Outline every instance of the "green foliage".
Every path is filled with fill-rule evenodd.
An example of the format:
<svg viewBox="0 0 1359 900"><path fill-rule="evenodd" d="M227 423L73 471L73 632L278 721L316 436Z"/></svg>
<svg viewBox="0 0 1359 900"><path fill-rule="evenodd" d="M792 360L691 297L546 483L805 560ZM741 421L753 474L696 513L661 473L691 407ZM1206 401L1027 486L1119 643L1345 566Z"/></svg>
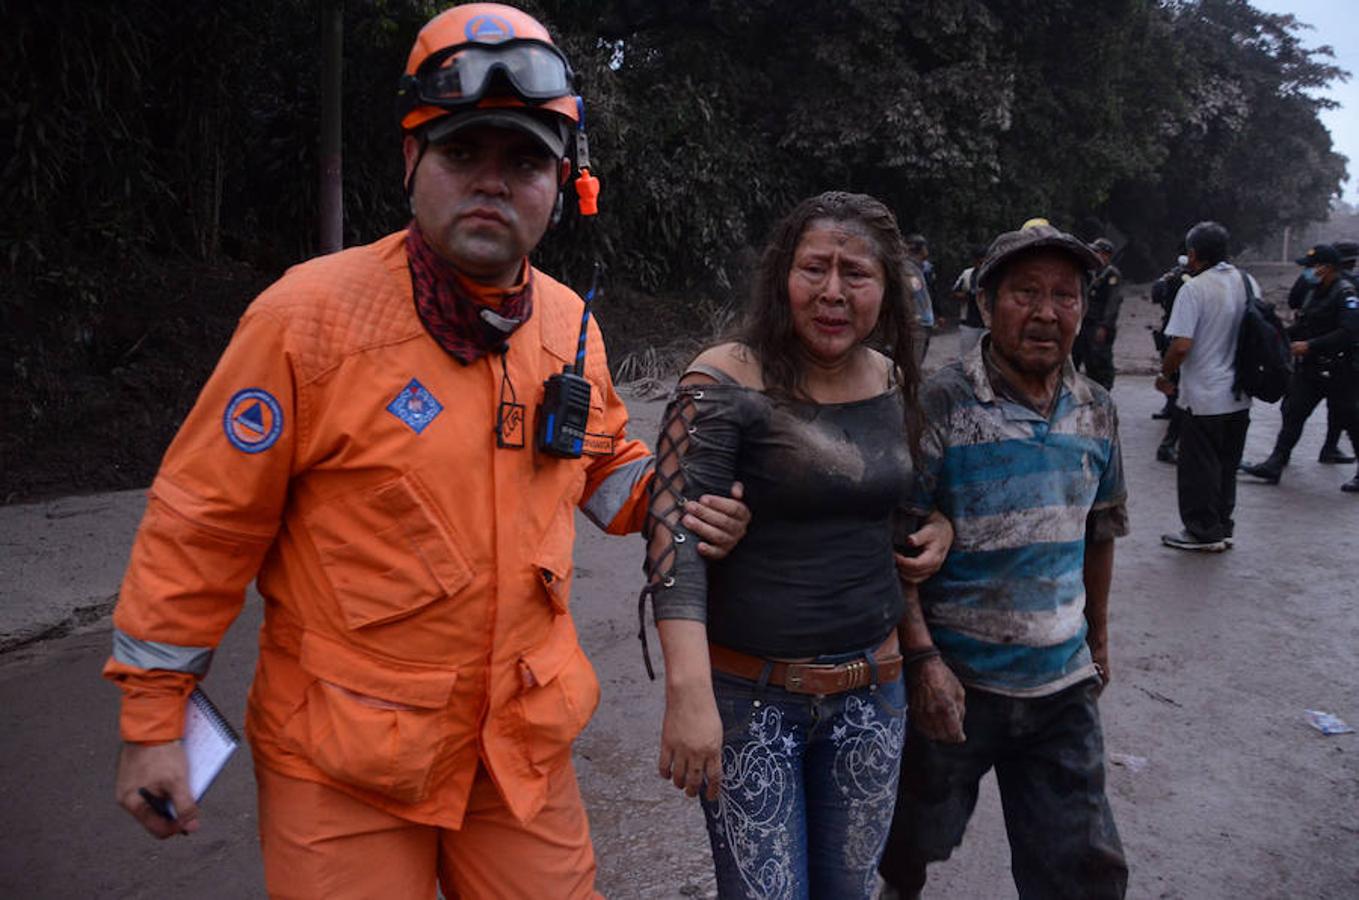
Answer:
<svg viewBox="0 0 1359 900"><path fill-rule="evenodd" d="M802 196L832 187L872 192L896 208L903 230L927 233L946 272L962 264L965 247L1040 214L1091 237L1107 231L1130 243L1123 259L1133 274L1147 274L1162 262L1189 224L1208 215L1220 217L1244 244L1276 225L1323 217L1345 169L1315 114L1321 103L1305 93L1342 76L1325 50L1303 50L1293 18L1264 15L1240 0L1160 4L1144 0L956 0L911 4L879 0L806 0L793 6L778 0L694 0L673 4L599 0L541 5L586 75L596 159L605 181L603 237L617 276L647 291L730 290L744 281L742 265L774 219Z"/></svg>
<svg viewBox="0 0 1359 900"><path fill-rule="evenodd" d="M1321 216L1344 173L1308 92L1343 76L1323 51L1303 50L1294 18L1261 13L1242 0L943 0L906 4L891 0L696 0L664 4L630 0L539 0L526 5L551 25L582 76L605 214L588 228L570 215L544 248L545 259L571 275L586 272L596 247L604 248L614 277L648 291L729 290L743 280L742 262L775 218L802 195L832 187L868 190L895 206L905 230L920 230L951 263L964 246L1038 213L1069 225L1121 231L1156 256L1195 218L1217 214L1245 241L1276 226ZM0 3L12 36L4 45L0 133L10 149L0 182L0 252L14 271L36 277L49 261L79 265L102 255L122 261L141 251L210 259L223 252L276 268L311 254L315 244L319 55L317 0L234 0L186 2L53 0L43 4ZM369 240L404 221L399 143L392 110L394 84L416 30L442 4L421 0L370 0L345 4L344 159L347 241Z"/></svg>
<svg viewBox="0 0 1359 900"><path fill-rule="evenodd" d="M1307 50L1294 17L1264 14L1242 0L734 0L529 0L525 6L548 23L581 75L602 212L597 222L581 222L572 203L539 252L540 263L573 284L586 283L595 253L603 253L619 310L647 309L639 294L657 295L666 339L703 329L689 298L739 299L770 224L802 197L831 187L873 193L896 209L903 230L926 233L945 282L969 247L1038 214L1090 237L1106 231L1130 243L1121 261L1133 276L1160 270L1189 224L1206 217L1221 219L1240 244L1323 217L1346 172L1316 114L1326 104L1312 93L1345 75L1327 48ZM191 334L195 306L181 312L173 293L195 282L167 274L176 267L208 270L239 260L271 274L315 252L317 225L320 0L0 1L0 146L0 368L7 414L50 419L68 385L125 370L170 335ZM407 220L394 89L416 31L444 3L431 0L349 0L345 13L343 124L346 243L364 243ZM218 293L228 322L250 297ZM645 343L646 329L611 328Z"/></svg>
<svg viewBox="0 0 1359 900"><path fill-rule="evenodd" d="M1184 112L1168 122L1164 142L1167 152L1165 164L1124 182L1104 211L1136 236L1149 254L1162 262L1172 256L1187 227L1202 219L1215 219L1227 225L1237 246L1251 245L1284 226L1323 220L1345 174L1346 159L1332 151L1330 137L1316 114L1330 102L1307 93L1348 75L1329 62L1331 49L1305 50L1300 43L1298 22L1293 16L1264 14L1241 0L1205 0L1171 5L1166 11L1167 33L1172 45Z"/></svg>

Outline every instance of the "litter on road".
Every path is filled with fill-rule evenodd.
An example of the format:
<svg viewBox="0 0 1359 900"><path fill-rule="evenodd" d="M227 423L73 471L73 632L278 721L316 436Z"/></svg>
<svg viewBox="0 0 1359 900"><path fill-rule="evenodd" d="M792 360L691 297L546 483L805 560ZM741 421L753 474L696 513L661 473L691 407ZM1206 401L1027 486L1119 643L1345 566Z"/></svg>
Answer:
<svg viewBox="0 0 1359 900"><path fill-rule="evenodd" d="M1355 729L1333 714L1307 708L1305 712L1309 724L1324 735L1335 735L1355 732Z"/></svg>

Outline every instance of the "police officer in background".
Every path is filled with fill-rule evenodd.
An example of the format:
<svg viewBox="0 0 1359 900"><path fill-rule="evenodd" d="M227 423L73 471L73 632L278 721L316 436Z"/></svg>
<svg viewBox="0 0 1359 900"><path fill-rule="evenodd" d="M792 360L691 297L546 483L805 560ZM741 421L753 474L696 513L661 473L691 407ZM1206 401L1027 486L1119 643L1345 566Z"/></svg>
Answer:
<svg viewBox="0 0 1359 900"><path fill-rule="evenodd" d="M1359 241L1345 240L1336 242L1335 246L1341 257L1341 277L1347 281L1359 292L1359 274L1356 270L1356 263L1359 259ZM1354 407L1351 413L1354 429L1350 434L1353 442L1359 429L1359 383L1353 389ZM1359 347L1352 347L1350 357L1352 380L1359 382ZM1339 426L1332 431L1328 426L1327 445L1336 448L1336 456L1342 456L1338 461L1345 461L1343 457L1338 449ZM1359 469L1354 478L1343 484L1341 489L1346 492L1359 493ZM1359 444L1355 444L1355 456L1359 456Z"/></svg>
<svg viewBox="0 0 1359 900"><path fill-rule="evenodd" d="M1359 241L1351 240L1343 240L1333 243L1341 257L1342 277L1346 279L1359 288L1359 272L1356 272L1356 263L1359 259Z"/></svg>
<svg viewBox="0 0 1359 900"><path fill-rule="evenodd" d="M1323 398L1327 400L1340 428L1348 432L1353 443L1359 428L1356 422L1356 404L1359 400L1359 372L1355 368L1355 349L1359 342L1359 295L1353 282L1342 276L1342 256L1334 245L1320 243L1295 262L1304 267L1304 276L1311 286L1296 319L1287 331L1297 365L1282 403L1283 423L1270 456L1260 463L1243 465L1240 471L1276 485L1309 416ZM1343 487L1347 491L1359 491L1359 474Z"/></svg>
<svg viewBox="0 0 1359 900"><path fill-rule="evenodd" d="M1164 333L1171 315L1175 299L1181 287L1192 277L1188 271L1188 256L1179 255L1175 266L1160 276L1152 285L1150 299L1162 309L1162 320L1160 328L1152 331L1153 340L1159 356L1163 359L1170 343ZM1164 408L1152 414L1152 418L1170 420L1166 432L1156 451L1156 461L1172 464L1177 464L1177 447L1181 423L1176 414L1176 404L1177 392L1173 392L1167 396ZM1178 372L1173 380L1178 385Z"/></svg>
<svg viewBox="0 0 1359 900"><path fill-rule="evenodd" d="M1089 287L1087 309L1072 352L1073 363L1079 369L1083 366L1087 376L1111 391L1114 379L1113 345L1121 302L1121 272L1111 263L1114 253L1114 245L1106 238L1100 237L1090 245L1098 256L1103 266Z"/></svg>
<svg viewBox="0 0 1359 900"><path fill-rule="evenodd" d="M1338 416L1332 408L1332 402L1328 400L1326 437L1318 458L1320 463L1346 464L1355 462L1359 450L1359 446L1353 447L1357 454L1346 454L1339 446L1339 441L1343 416ZM1349 240L1335 241L1334 245L1341 256L1341 277L1347 279L1359 290L1359 275L1355 271L1356 258L1359 258L1359 242ZM1300 307L1292 305L1292 296L1290 292L1290 306L1295 309Z"/></svg>
<svg viewBox="0 0 1359 900"><path fill-rule="evenodd" d="M1321 464L1346 464L1355 462L1355 457L1344 453L1338 448L1344 413L1336 413L1334 395L1328 395L1327 404L1327 426L1326 435L1318 459ZM1312 291L1312 285L1308 278L1308 270L1304 269L1295 280L1288 293L1287 302L1288 308L1294 312L1294 319L1307 301ZM1341 244L1336 244L1337 251L1341 251ZM1342 268L1344 255L1342 250Z"/></svg>

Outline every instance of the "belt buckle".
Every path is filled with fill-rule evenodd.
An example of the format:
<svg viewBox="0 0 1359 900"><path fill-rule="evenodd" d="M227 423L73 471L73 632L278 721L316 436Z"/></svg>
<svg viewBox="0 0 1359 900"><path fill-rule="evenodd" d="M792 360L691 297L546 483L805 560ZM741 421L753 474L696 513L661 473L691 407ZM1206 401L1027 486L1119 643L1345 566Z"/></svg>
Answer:
<svg viewBox="0 0 1359 900"><path fill-rule="evenodd" d="M785 673L784 688L791 692L821 695L842 693L868 684L870 680L867 663L860 658L845 663L833 664L795 663L788 665ZM810 675L824 673L836 676L836 684L830 686L822 685L817 690L806 685Z"/></svg>
<svg viewBox="0 0 1359 900"><path fill-rule="evenodd" d="M796 693L817 693L813 690L808 688L806 684L807 677L813 673L834 670L837 666L825 664L799 663L789 663L785 672L784 685L785 690Z"/></svg>

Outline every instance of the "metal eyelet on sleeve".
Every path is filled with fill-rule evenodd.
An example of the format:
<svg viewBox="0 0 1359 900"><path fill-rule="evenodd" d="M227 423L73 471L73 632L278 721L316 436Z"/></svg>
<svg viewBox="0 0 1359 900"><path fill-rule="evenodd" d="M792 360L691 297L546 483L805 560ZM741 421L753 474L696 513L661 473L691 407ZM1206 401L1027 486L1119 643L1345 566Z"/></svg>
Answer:
<svg viewBox="0 0 1359 900"><path fill-rule="evenodd" d="M647 542L645 566L648 582L639 597L639 636L649 677L655 677L649 656L646 637L645 604L648 596L655 607L662 591L675 587L680 545L686 544L687 536L682 533L680 523L687 501L683 493L690 478L684 457L697 443L695 422L698 412L695 400L703 398L703 391L684 386L677 388L665 410L655 452L655 465L644 532Z"/></svg>

